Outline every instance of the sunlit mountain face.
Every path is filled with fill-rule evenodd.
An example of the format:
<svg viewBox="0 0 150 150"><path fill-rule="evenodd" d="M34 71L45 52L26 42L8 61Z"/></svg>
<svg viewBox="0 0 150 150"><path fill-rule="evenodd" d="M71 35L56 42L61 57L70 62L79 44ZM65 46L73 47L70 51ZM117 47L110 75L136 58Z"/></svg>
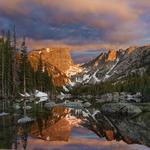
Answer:
<svg viewBox="0 0 150 150"><path fill-rule="evenodd" d="M0 0L0 149L53 150L150 150L150 46L150 0L47 0Z"/></svg>

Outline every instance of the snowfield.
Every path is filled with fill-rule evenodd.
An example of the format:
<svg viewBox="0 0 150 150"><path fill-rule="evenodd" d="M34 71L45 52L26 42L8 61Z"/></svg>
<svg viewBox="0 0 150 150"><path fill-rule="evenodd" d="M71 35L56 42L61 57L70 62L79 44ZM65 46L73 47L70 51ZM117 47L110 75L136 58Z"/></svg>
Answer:
<svg viewBox="0 0 150 150"><path fill-rule="evenodd" d="M79 65L81 64L77 64L77 65L70 66L70 68L66 71L66 75L69 77L76 75L77 73L81 73L83 70L83 68Z"/></svg>

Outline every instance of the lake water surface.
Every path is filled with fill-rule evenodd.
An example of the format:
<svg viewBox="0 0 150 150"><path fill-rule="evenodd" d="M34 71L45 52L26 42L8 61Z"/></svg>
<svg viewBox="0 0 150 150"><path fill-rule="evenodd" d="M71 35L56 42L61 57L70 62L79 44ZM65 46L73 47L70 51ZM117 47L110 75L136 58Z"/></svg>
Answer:
<svg viewBox="0 0 150 150"><path fill-rule="evenodd" d="M149 123L150 112L141 113L140 115L131 117L131 116L121 116L107 114L103 114L100 112L92 108L85 109L72 104L68 105L57 104L57 105L47 108L42 105L35 106L31 103L32 109L27 110L26 116L24 116L24 109L19 109L15 110L10 108L8 115L0 116L0 149L13 149L42 150L149 150L150 140Z"/></svg>

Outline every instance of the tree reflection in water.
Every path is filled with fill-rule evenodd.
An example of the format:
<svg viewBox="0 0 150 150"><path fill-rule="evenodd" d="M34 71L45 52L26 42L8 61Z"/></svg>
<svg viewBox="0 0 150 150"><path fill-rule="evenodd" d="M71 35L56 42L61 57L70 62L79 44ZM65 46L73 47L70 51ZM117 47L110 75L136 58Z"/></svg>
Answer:
<svg viewBox="0 0 150 150"><path fill-rule="evenodd" d="M150 122L149 122L148 118L150 117L149 113L145 114L141 114L133 118L127 116L122 117L110 115L105 114L105 115L100 112L93 116L92 110L88 111L88 110L73 109L58 105L48 110L44 109L37 111L31 113L31 116L36 119L34 121L22 123L18 123L18 119L22 116L16 114L12 114L6 117L0 117L0 126L2 133L0 136L0 148L11 149L19 149L21 146L23 149L27 149L28 138L34 138L41 139L47 141L68 141L71 135L72 129L76 126L81 126L86 128L92 131L101 138L101 137L105 137L109 141L115 140L119 141L122 140L130 144L134 143L141 144L148 146L150 146L150 138L149 134L150 134L148 126Z"/></svg>

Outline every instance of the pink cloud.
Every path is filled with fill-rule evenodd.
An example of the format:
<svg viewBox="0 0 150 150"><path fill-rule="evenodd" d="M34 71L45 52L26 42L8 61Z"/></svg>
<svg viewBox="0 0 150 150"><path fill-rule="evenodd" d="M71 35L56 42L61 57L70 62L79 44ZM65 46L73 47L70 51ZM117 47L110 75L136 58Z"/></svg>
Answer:
<svg viewBox="0 0 150 150"><path fill-rule="evenodd" d="M123 44L119 44L115 43L116 44L104 43L93 43L95 42L87 44L72 45L64 43L62 39L62 41L60 40L38 40L28 39L27 42L28 47L32 47L33 49L37 49L47 47L62 47L66 48L66 47L70 49L71 51L78 50L89 50L87 49L92 50L99 49L99 50L103 48L110 49L110 48L117 49L122 48L126 48L130 45Z"/></svg>
<svg viewBox="0 0 150 150"><path fill-rule="evenodd" d="M14 1L6 0L0 0L0 10L6 13L8 16L13 14L17 16L11 18L11 21L17 22L17 19L20 21L20 26L25 24L25 21L21 21L19 20L26 19L28 26L33 21L30 17L33 13L38 14L34 16L38 20L40 16L40 19L42 26L47 24L46 29L51 25L55 26L59 26L59 30L63 30L62 26L68 24L81 24L99 31L102 32L102 35L99 35L99 41L92 41L86 44L78 44L74 45L67 42L66 41L71 38L69 36L72 34L68 35L68 39L48 39L36 40L32 37L28 37L32 40L29 40L29 46L36 48L54 46L58 46L69 47L72 49L84 49L88 48L89 49L102 48L105 46L106 48L115 47L119 48L122 47L126 47L143 39L148 29L148 26L141 18L145 11L144 9L150 7L150 2L147 0L138 0L134 1L128 0L125 1L121 0L12 0ZM37 23L36 28L41 28ZM22 30L28 30L24 26ZM16 20L12 20L15 18Z"/></svg>

